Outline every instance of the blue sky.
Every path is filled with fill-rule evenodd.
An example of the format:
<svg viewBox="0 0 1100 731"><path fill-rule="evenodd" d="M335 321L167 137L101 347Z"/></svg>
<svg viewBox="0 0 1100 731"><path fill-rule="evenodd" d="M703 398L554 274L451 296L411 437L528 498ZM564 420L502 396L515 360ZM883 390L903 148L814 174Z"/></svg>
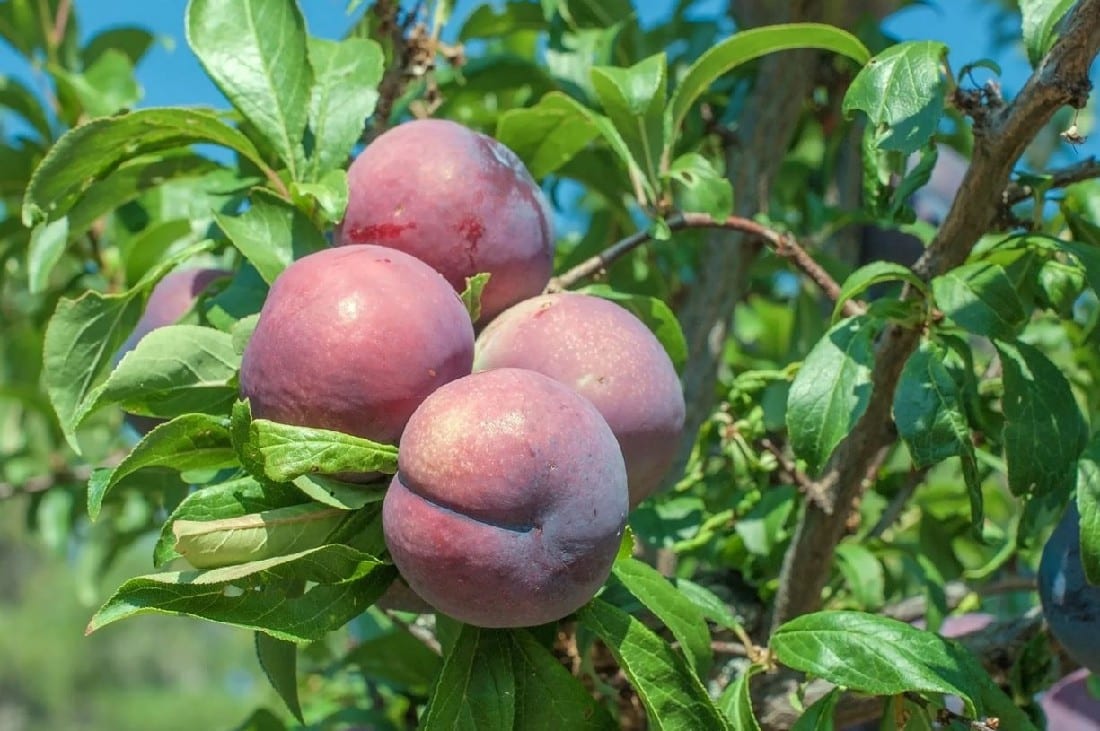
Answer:
<svg viewBox="0 0 1100 731"><path fill-rule="evenodd" d="M204 74L186 45L183 28L185 0L75 0L85 39L110 26L133 24L149 28L161 39L137 71L144 92L143 106L189 105L194 104L224 107L228 105ZM1021 85L1031 69L1019 47L994 48L994 3L984 0L925 0L924 4L915 5L900 11L886 21L886 30L904 39L930 39L944 41L951 50L951 61L954 68L984 57L993 57L1004 70L1001 80L1006 94L1011 96ZM322 37L338 38L347 26L345 11L347 0L300 0L311 32ZM635 4L644 23L654 22L669 12L672 0L637 0ZM5 46L0 45L0 73L27 78L26 64ZM1100 153L1100 134L1095 134L1077 151L1065 150L1065 159ZM700 0L695 3L695 13L699 15L721 11L726 5L726 0ZM455 18L463 18L481 3L470 0L458 0ZM1082 132L1092 132L1083 117Z"/></svg>

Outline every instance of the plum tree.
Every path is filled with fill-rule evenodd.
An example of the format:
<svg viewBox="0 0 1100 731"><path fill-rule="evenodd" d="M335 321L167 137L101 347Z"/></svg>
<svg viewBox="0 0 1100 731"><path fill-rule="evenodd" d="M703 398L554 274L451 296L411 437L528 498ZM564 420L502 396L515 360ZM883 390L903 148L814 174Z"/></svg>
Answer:
<svg viewBox="0 0 1100 731"><path fill-rule="evenodd" d="M277 277L261 310L259 321L242 357L241 395L251 400L254 416L295 425L332 429L381 442L396 443L410 415L432 390L471 371L474 338L472 323L458 295L438 273L414 257L393 249L364 245L323 250L295 261Z"/></svg>
<svg viewBox="0 0 1100 731"><path fill-rule="evenodd" d="M532 369L570 386L594 404L618 439L626 463L632 507L654 492L675 458L685 418L685 404L679 378L665 349L647 327L626 309L608 300L585 294L564 292L539 296L517 304L497 317L477 338L474 371L511 367Z"/></svg>
<svg viewBox="0 0 1100 731"><path fill-rule="evenodd" d="M1100 616L1100 587L1091 584L1087 581L1081 560L1079 514L1075 504L1070 505L1044 547L1038 574L1039 592L1044 615L1051 632L1072 658L1095 673L1100 671L1100 636L1096 631Z"/></svg>
<svg viewBox="0 0 1100 731"><path fill-rule="evenodd" d="M425 119L400 125L379 136L354 161L348 171L349 200L346 215L336 232L337 244L376 244L395 248L414 255L434 267L460 292L465 286L465 277L486 271L492 276L482 298L482 321L487 321L512 304L540 292L551 276L553 239L548 207L542 193L518 157L502 143L449 120Z"/></svg>
<svg viewBox="0 0 1100 731"><path fill-rule="evenodd" d="M589 600L607 578L620 543L628 507L625 466L613 433L593 405L564 385L541 374L523 369L499 369L458 379L429 396L411 418L402 439L398 470L383 501L384 536L395 565L413 590L435 608L466 623L486 627L514 627L540 625L564 617Z"/></svg>
<svg viewBox="0 0 1100 731"><path fill-rule="evenodd" d="M193 307L200 294L216 279L230 274L226 270L214 268L190 268L170 272L155 285L147 301L142 315L131 334L113 357L113 365L117 365L125 355L135 348L148 333L158 328L176 323ZM126 421L138 434L146 434L163 421L152 417L126 414Z"/></svg>

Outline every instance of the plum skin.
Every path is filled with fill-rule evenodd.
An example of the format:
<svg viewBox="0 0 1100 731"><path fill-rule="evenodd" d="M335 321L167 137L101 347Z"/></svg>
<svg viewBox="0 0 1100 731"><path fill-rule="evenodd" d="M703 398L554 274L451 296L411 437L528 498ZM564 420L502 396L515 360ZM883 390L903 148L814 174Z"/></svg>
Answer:
<svg viewBox="0 0 1100 731"><path fill-rule="evenodd" d="M345 217L335 232L337 244L374 244L396 248L416 256L438 270L459 293L465 288L465 277L486 271L492 276L482 295L482 323L512 304L541 292L552 274L553 238L547 201L515 153L498 141L449 120L425 119L398 125L378 137L353 161L348 171L349 201Z"/></svg>
<svg viewBox="0 0 1100 731"><path fill-rule="evenodd" d="M215 280L229 275L230 271L214 268L193 268L173 271L163 277L153 288L146 303L144 311L131 334L113 357L112 365L116 366L126 354L133 350L147 334L158 328L175 324L190 310L203 291ZM140 435L144 435L164 421L159 418L127 414L124 420Z"/></svg>
<svg viewBox="0 0 1100 731"><path fill-rule="evenodd" d="M618 439L626 463L632 508L656 491L676 456L685 419L685 405L681 383L669 356L652 332L630 312L613 302L588 294L564 292L538 296L520 303L500 314L479 334L475 348L474 372L503 367L523 368L538 371L573 388L595 405Z"/></svg>
<svg viewBox="0 0 1100 731"><path fill-rule="evenodd" d="M1095 673L1100 671L1100 635L1096 632L1100 622L1100 587L1088 583L1081 560L1079 514L1076 505L1071 503L1044 547L1038 573L1038 584L1043 613L1052 634L1072 658Z"/></svg>
<svg viewBox="0 0 1100 731"><path fill-rule="evenodd" d="M501 369L460 378L433 393L412 416L400 443L399 468L383 501L383 531L394 564L413 591L436 609L466 623L489 628L534 626L554 621L575 611L592 597L608 577L620 544L628 508L625 465L611 430L591 404L564 385L531 370Z"/></svg>
<svg viewBox="0 0 1100 731"><path fill-rule="evenodd" d="M293 262L275 280L261 311L258 323L243 354L240 381L242 397L250 399L254 417L295 425L334 430L379 442L395 444L412 412L436 388L471 371L474 327L458 295L437 272L413 257L392 249L373 246L348 246L314 253Z"/></svg>

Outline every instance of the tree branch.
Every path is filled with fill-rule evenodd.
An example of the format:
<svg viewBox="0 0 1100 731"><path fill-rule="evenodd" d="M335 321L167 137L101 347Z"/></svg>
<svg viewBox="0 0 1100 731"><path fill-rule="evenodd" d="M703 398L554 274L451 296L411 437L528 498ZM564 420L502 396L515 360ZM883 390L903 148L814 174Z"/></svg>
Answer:
<svg viewBox="0 0 1100 731"><path fill-rule="evenodd" d="M1067 187L1075 183L1100 177L1100 165L1095 156L1091 156L1071 166L1050 173L1049 189L1058 189ZM1004 206L1012 206L1034 196L1034 187L1016 182L1011 182L1005 190L1003 200Z"/></svg>
<svg viewBox="0 0 1100 731"><path fill-rule="evenodd" d="M689 229L715 229L739 232L767 242L778 256L790 261L821 288L831 301L837 301L841 289L836 282L790 234L778 232L749 219L733 215L721 221L701 213L683 213L670 218L666 223L671 232ZM619 258L653 238L648 231L640 231L613 244L602 252L580 263L549 282L546 288L547 292L561 291L597 274ZM844 304L845 314L854 315L863 312L863 307L857 302L849 301Z"/></svg>
<svg viewBox="0 0 1100 731"><path fill-rule="evenodd" d="M1062 105L1084 106L1090 86L1088 68L1100 49L1100 0L1082 0L1070 11L1061 37L1012 103L973 110L975 142L973 158L947 217L929 248L913 268L926 281L964 262L979 237L989 228L1000 204L1013 166L1036 133ZM772 623L773 629L791 618L818 609L836 547L845 531L846 507L859 493L866 470L877 452L892 441L892 398L904 364L920 343L920 330L893 325L886 329L877 346L872 377L872 391L866 411L847 438L837 448L817 484L829 499L825 505L806 503L782 569Z"/></svg>

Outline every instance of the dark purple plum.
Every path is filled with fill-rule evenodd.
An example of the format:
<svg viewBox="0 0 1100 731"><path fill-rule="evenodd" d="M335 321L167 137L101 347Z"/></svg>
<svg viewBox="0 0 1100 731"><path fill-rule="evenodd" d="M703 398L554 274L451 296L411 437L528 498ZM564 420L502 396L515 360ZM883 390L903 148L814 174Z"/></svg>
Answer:
<svg viewBox="0 0 1100 731"><path fill-rule="evenodd" d="M348 246L315 252L289 265L273 283L243 357L241 371L241 395L251 401L253 416L289 424L334 430L384 443L396 444L411 414L427 396L442 385L471 372L474 332L466 309L457 294L438 273L414 257L394 249L372 246Z"/></svg>
<svg viewBox="0 0 1100 731"><path fill-rule="evenodd" d="M592 405L569 388L539 373L518 369L498 369L461 378L432 393L411 418L401 441L398 470L383 501L383 525L386 542L395 565L414 592L438 610L463 622L483 627L525 627L551 622L566 616L587 602L606 580L620 544L628 507L625 466L613 433Z"/></svg>
<svg viewBox="0 0 1100 731"><path fill-rule="evenodd" d="M492 274L482 298L482 321L486 322L512 304L539 293L551 277L553 240L549 210L545 198L518 157L502 143L449 120L426 119L399 125L379 136L353 162L348 171L349 201L345 217L335 233L338 244L375 244L399 249L420 258L439 271L458 292L465 288L465 277L484 272Z"/></svg>
<svg viewBox="0 0 1100 731"><path fill-rule="evenodd" d="M505 367L532 369L568 385L595 405L619 441L627 469L632 508L657 489L675 458L684 424L685 405L681 384L668 354L650 330L628 310L606 299L579 293L558 293L538 296L515 305L497 317L477 338L474 368L476 372Z"/></svg>

